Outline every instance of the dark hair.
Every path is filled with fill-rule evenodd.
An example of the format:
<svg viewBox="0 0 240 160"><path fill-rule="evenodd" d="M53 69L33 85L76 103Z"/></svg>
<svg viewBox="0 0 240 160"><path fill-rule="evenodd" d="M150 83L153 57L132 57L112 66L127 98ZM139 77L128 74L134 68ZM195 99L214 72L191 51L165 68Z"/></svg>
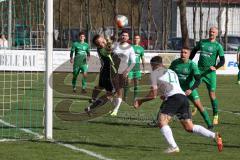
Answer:
<svg viewBox="0 0 240 160"><path fill-rule="evenodd" d="M151 64L162 64L162 57L160 56L154 56L150 61Z"/></svg>
<svg viewBox="0 0 240 160"><path fill-rule="evenodd" d="M129 36L129 34L127 30L122 30L121 35L124 33L127 33Z"/></svg>
<svg viewBox="0 0 240 160"><path fill-rule="evenodd" d="M85 32L81 31L83 32L79 32L79 38L81 35L85 35Z"/></svg>
<svg viewBox="0 0 240 160"><path fill-rule="evenodd" d="M139 36L140 38L142 37L138 34L134 34L134 37Z"/></svg>
<svg viewBox="0 0 240 160"><path fill-rule="evenodd" d="M190 51L190 48L186 46L183 46L182 49L185 49Z"/></svg>
<svg viewBox="0 0 240 160"><path fill-rule="evenodd" d="M94 45L97 45L96 42L101 36L102 35L97 34L93 37L92 42Z"/></svg>

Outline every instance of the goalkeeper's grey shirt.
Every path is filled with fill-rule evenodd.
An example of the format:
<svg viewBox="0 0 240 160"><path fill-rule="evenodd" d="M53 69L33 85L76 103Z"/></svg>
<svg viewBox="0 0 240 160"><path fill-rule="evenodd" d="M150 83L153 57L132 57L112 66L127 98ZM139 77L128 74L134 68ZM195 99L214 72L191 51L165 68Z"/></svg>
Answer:
<svg viewBox="0 0 240 160"><path fill-rule="evenodd" d="M171 69L167 69L163 67L160 67L151 72L150 78L151 80L151 85L153 89L158 89L158 93L162 96L164 96L166 99L171 96L177 94L181 94L185 95L185 94L181 88L179 82L177 74L172 70Z"/></svg>

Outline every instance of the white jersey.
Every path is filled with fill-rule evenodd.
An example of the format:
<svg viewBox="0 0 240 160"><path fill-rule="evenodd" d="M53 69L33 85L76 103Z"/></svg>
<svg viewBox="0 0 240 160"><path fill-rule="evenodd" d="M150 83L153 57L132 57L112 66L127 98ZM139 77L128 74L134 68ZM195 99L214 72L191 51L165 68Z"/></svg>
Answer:
<svg viewBox="0 0 240 160"><path fill-rule="evenodd" d="M181 88L181 87L179 83L178 77L177 75L173 70L164 68L162 67L160 67L151 72L151 84L154 89L158 89L158 91L160 95L165 97L166 99L170 96L177 94L181 94L185 95L185 94Z"/></svg>
<svg viewBox="0 0 240 160"><path fill-rule="evenodd" d="M117 43L114 48L113 51L113 52L120 60L119 68L118 69L118 73L121 74L129 67L129 71L130 70L134 67L136 59L135 53L133 48L130 44L126 44L122 45L119 43ZM129 63L131 62L131 64ZM130 64L130 67L129 65Z"/></svg>
<svg viewBox="0 0 240 160"><path fill-rule="evenodd" d="M7 48L8 46L8 42L5 38L5 41L4 39L0 39L0 48Z"/></svg>

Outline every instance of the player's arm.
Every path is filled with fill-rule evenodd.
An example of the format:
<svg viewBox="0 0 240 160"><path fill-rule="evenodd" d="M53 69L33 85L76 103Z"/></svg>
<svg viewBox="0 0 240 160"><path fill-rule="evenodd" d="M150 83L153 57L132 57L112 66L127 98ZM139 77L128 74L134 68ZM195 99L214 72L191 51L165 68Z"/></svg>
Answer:
<svg viewBox="0 0 240 160"><path fill-rule="evenodd" d="M188 89L185 91L185 93L187 96L191 94L193 90L197 88L200 84L201 78L200 72L197 65L193 62L192 63L191 67L192 69L192 74L195 80L194 84Z"/></svg>
<svg viewBox="0 0 240 160"><path fill-rule="evenodd" d="M145 73L145 64L144 51L141 56L142 65L143 69L143 73Z"/></svg>
<svg viewBox="0 0 240 160"><path fill-rule="evenodd" d="M86 51L87 55L87 62L90 58L90 53L89 44Z"/></svg>
<svg viewBox="0 0 240 160"><path fill-rule="evenodd" d="M219 56L219 58L220 60L217 65L213 66L217 69L216 70L223 66L225 64L225 60L223 48L220 44L219 48L219 52L218 50Z"/></svg>
<svg viewBox="0 0 240 160"><path fill-rule="evenodd" d="M149 93L143 98L139 99L136 99L134 102L134 106L135 108L139 108L142 104L143 103L148 102L146 101L150 101L156 98L157 96L157 89L156 89L152 86L150 89Z"/></svg>
<svg viewBox="0 0 240 160"><path fill-rule="evenodd" d="M75 51L75 44L73 43L71 48L70 55L70 63L73 63L73 55Z"/></svg>
<svg viewBox="0 0 240 160"><path fill-rule="evenodd" d="M131 60L131 64L124 70L123 74L126 78L128 74L132 69L135 65L136 61L136 58L135 53L132 47L131 48L129 51L130 51L129 58L130 62Z"/></svg>
<svg viewBox="0 0 240 160"><path fill-rule="evenodd" d="M189 59L191 60L195 57L196 53L200 50L200 42L192 49Z"/></svg>
<svg viewBox="0 0 240 160"><path fill-rule="evenodd" d="M158 93L157 92L158 88L157 83L157 79L156 74L155 76L152 72L151 74L151 85L149 93L143 98L139 99L136 99L134 102L134 106L135 108L139 108L141 105L141 104L154 99L156 98Z"/></svg>
<svg viewBox="0 0 240 160"><path fill-rule="evenodd" d="M240 61L240 47L238 47L237 54L237 62L239 65Z"/></svg>

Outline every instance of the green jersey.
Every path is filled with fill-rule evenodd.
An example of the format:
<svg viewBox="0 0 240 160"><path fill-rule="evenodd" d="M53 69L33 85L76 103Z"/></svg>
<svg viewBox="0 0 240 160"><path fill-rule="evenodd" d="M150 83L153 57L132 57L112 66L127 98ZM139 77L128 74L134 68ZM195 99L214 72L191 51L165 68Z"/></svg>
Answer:
<svg viewBox="0 0 240 160"><path fill-rule="evenodd" d="M82 43L78 41L79 42L74 42L72 46L70 54L70 58L72 58L74 53L75 53L74 60L74 65L77 66L83 65L87 64L87 56L88 56L90 52L89 51L89 46L88 44L84 42L85 43Z"/></svg>
<svg viewBox="0 0 240 160"><path fill-rule="evenodd" d="M179 59L174 60L171 64L169 68L170 69L174 71L178 76L181 87L183 90L190 89L188 88L193 87L189 85L193 85L194 81L194 75L200 75L200 72L197 66L193 61L189 60L185 63L184 62L181 58L177 58Z"/></svg>
<svg viewBox="0 0 240 160"><path fill-rule="evenodd" d="M144 55L144 48L138 45L132 45L133 48L136 56L136 63L132 70L133 71L140 71L140 65L141 59Z"/></svg>
<svg viewBox="0 0 240 160"><path fill-rule="evenodd" d="M240 52L240 45L237 50L237 52Z"/></svg>
<svg viewBox="0 0 240 160"><path fill-rule="evenodd" d="M203 71L206 70L207 70L211 67L209 66L214 66L216 65L216 61L219 55L220 56L224 56L224 53L222 45L218 42L217 41L211 42L210 43L209 39L205 39L205 40L200 41L196 47L194 49L196 50L200 50L200 54L198 64L199 69Z"/></svg>

